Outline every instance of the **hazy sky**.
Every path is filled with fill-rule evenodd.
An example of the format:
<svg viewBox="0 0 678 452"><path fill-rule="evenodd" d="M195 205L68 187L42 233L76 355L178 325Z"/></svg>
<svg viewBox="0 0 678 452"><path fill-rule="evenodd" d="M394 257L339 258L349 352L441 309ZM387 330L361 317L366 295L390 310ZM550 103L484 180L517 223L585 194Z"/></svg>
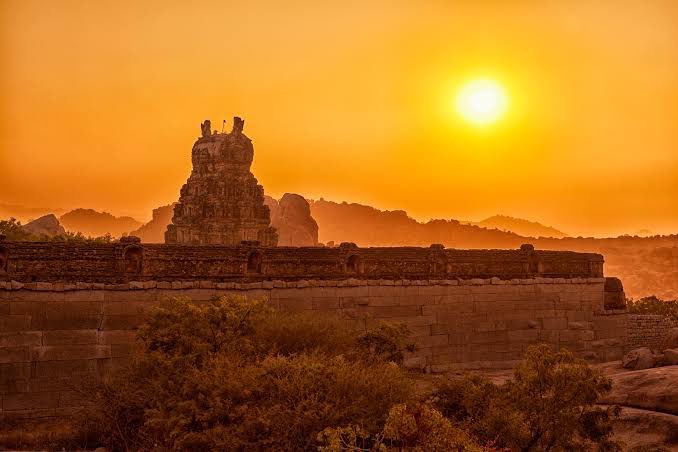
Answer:
<svg viewBox="0 0 678 452"><path fill-rule="evenodd" d="M240 114L255 147L254 173L268 194L299 193L309 197L360 202L387 209L404 209L417 219L448 218L476 220L499 213L537 220L575 234L614 235L646 228L659 233L678 232L678 2L672 0L548 1L270 1L55 1L0 0L0 202L49 207L91 207L147 219L152 208L174 201L190 170L190 151L204 118L215 124ZM454 113L454 95L463 82L479 77L492 78L504 85L509 97L509 113L499 124L481 129L466 124Z"/></svg>

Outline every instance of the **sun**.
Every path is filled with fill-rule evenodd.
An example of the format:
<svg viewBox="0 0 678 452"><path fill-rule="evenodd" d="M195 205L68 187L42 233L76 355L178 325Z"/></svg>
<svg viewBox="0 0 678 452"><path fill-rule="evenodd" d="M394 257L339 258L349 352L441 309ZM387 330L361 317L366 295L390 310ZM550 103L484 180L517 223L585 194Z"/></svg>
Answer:
<svg viewBox="0 0 678 452"><path fill-rule="evenodd" d="M504 89L498 82L490 79L477 79L467 82L459 91L456 98L456 111L462 118L468 122L479 126L483 126L495 123L503 117L508 108L508 98Z"/></svg>

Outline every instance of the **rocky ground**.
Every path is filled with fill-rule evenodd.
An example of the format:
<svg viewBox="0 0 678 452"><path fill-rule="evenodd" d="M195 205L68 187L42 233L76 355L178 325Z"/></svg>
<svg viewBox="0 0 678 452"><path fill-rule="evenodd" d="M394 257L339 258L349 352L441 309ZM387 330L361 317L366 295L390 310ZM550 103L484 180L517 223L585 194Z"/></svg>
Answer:
<svg viewBox="0 0 678 452"><path fill-rule="evenodd" d="M640 445L656 446L660 445L669 450L678 450L678 365L653 368L642 370L624 370L618 362L602 364L597 367L613 381L613 390L600 403L620 405L623 409L621 416L615 427L615 434L630 447Z"/></svg>

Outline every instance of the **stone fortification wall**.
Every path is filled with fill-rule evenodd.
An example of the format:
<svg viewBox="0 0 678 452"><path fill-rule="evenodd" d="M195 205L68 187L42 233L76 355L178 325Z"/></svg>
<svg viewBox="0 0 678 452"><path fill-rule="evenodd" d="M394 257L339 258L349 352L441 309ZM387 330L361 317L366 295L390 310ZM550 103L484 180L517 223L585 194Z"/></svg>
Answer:
<svg viewBox="0 0 678 452"><path fill-rule="evenodd" d="M629 314L627 317L627 333L625 349L627 351L642 347L647 347L656 351L661 351L663 343L673 325L670 319L662 315L646 314Z"/></svg>
<svg viewBox="0 0 678 452"><path fill-rule="evenodd" d="M263 247L247 242L240 246L140 244L138 238L130 237L110 244L40 243L0 242L0 281L14 280L26 283L49 282L56 281L66 283L78 282L121 283L132 281L244 281L316 279L462 279L498 277L502 279L542 277L559 278L597 278L603 276L603 257L598 254L557 251L535 251L531 245L525 245L519 250L467 250L445 249L440 245L433 245L429 248L409 247L377 248L359 248L352 244L343 244L336 248L316 247Z"/></svg>
<svg viewBox="0 0 678 452"><path fill-rule="evenodd" d="M0 282L0 418L55 416L70 414L84 402L77 386L85 378L103 375L125 363L134 341L136 327L141 323L148 308L168 297L181 296L199 300L209 300L222 295L236 294L265 299L278 309L337 315L362 327L382 322L405 322L412 332L418 350L407 358L407 366L440 370L451 368L495 368L513 366L529 345L542 341L592 359L607 360L620 358L624 344L626 321L625 309L615 309L620 286L614 278L534 278L502 279L496 277L483 279L361 279L357 278L292 280L273 279L255 282L213 281L161 281L147 280L108 284L100 282ZM103 247L112 262L117 248ZM372 249L361 255L368 263Z"/></svg>

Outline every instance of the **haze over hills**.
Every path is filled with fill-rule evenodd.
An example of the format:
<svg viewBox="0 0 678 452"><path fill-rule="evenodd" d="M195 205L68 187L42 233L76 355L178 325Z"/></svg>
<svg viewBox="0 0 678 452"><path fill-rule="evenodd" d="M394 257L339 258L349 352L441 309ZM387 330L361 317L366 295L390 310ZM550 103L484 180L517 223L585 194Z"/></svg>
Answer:
<svg viewBox="0 0 678 452"><path fill-rule="evenodd" d="M490 229L500 229L498 230L513 232L526 237L546 237L561 238L569 236L558 229L536 222L504 215L496 215L478 222L468 222L471 224Z"/></svg>
<svg viewBox="0 0 678 452"><path fill-rule="evenodd" d="M23 223L26 223L48 214L60 215L66 212L66 210L61 208L37 207L29 207L21 205L13 204L0 203L0 219L4 219L12 217L17 219Z"/></svg>
<svg viewBox="0 0 678 452"><path fill-rule="evenodd" d="M108 234L115 236L120 236L140 227L142 223L130 217L124 216L120 217L116 217L107 212L101 212L91 209L76 209L63 215L59 219L60 223L70 232L80 232L87 236L102 236Z"/></svg>

